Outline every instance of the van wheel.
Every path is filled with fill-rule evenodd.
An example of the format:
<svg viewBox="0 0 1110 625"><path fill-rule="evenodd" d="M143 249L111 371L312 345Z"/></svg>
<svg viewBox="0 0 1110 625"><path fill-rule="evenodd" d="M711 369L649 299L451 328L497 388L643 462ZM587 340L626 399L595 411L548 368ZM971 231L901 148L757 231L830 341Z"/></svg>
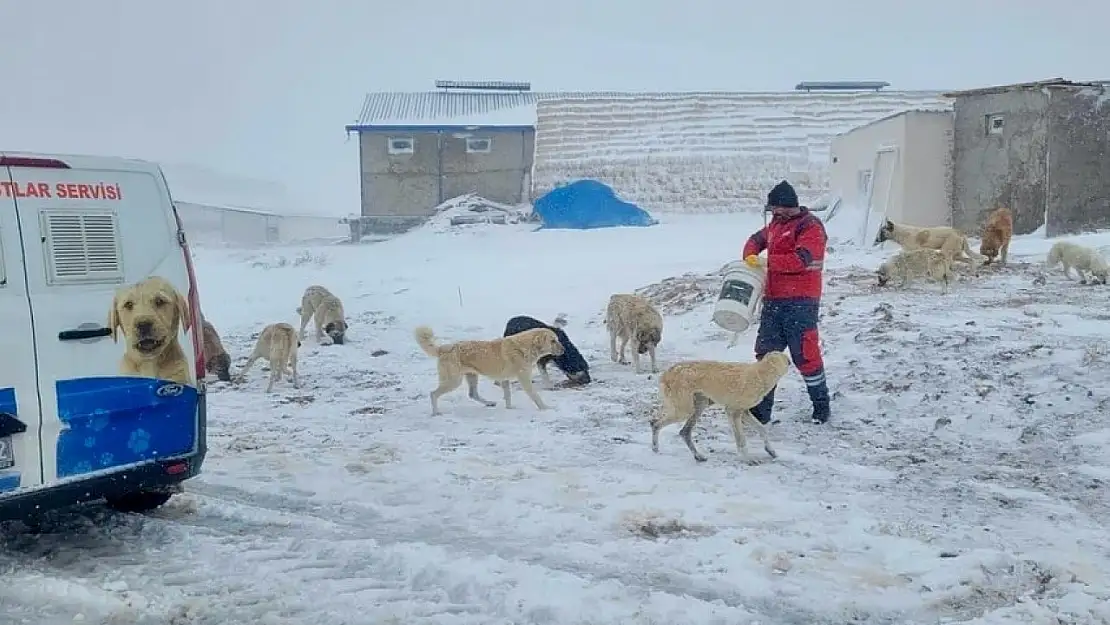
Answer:
<svg viewBox="0 0 1110 625"><path fill-rule="evenodd" d="M119 512L132 513L139 513L153 510L165 504L171 497L173 493L160 491L141 491L107 499L106 504L109 508Z"/></svg>

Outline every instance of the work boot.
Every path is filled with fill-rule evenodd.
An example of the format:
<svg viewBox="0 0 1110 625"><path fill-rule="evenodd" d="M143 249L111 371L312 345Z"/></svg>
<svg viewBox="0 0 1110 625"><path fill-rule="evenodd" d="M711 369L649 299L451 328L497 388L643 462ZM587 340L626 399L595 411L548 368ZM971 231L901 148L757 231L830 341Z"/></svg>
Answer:
<svg viewBox="0 0 1110 625"><path fill-rule="evenodd" d="M806 383L807 391L813 405L812 422L816 424L822 424L827 422L831 416L830 403L830 397L824 371L820 370L816 373L809 376L802 376Z"/></svg>
<svg viewBox="0 0 1110 625"><path fill-rule="evenodd" d="M823 424L827 422L831 416L830 402L827 400L813 402L812 424Z"/></svg>
<svg viewBox="0 0 1110 625"><path fill-rule="evenodd" d="M761 423L766 425L772 422L772 418L775 390L774 386L761 401L754 407L750 409L751 414Z"/></svg>

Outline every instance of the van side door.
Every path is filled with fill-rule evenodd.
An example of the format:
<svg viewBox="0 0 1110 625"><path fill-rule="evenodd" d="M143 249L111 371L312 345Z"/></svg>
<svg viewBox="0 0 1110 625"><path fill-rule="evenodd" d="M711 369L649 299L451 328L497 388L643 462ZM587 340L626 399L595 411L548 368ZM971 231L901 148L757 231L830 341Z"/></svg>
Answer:
<svg viewBox="0 0 1110 625"><path fill-rule="evenodd" d="M15 182L37 193L16 199L20 223L27 239L39 242L38 249L27 249L28 294L35 313L36 348L41 371L39 390L43 411L41 430L44 485L194 453L198 443L197 392L192 373L196 366L190 336L184 329L183 303L171 293L166 297L146 292L132 303L135 315L154 320L158 346L179 343L189 379L178 382L141 373L127 363L139 358L135 326L121 319L122 327L113 324L117 293L151 276L163 277L184 299L190 287L168 193L161 178L150 171L120 169L72 159L68 169L13 169ZM162 323L177 315L177 332L170 331L171 322Z"/></svg>
<svg viewBox="0 0 1110 625"><path fill-rule="evenodd" d="M12 173L8 167L0 166L0 352L3 356L0 360L0 499L21 489L41 485L43 480L40 429L42 415L38 391L38 369L35 350L31 303L28 295L24 259L26 251L16 210ZM38 245L33 239L30 243L32 250Z"/></svg>

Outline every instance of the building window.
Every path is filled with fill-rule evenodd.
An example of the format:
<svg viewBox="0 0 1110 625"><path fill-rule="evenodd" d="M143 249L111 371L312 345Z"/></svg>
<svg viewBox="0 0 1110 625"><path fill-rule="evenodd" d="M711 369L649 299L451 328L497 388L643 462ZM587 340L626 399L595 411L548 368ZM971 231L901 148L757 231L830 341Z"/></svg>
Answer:
<svg viewBox="0 0 1110 625"><path fill-rule="evenodd" d="M388 140L388 153L391 155L397 155L414 154L414 139L411 137L390 137Z"/></svg>
<svg viewBox="0 0 1110 625"><path fill-rule="evenodd" d="M1000 114L993 114L986 117L986 128L987 134L1002 134L1004 129L1005 119L1004 115Z"/></svg>
<svg viewBox="0 0 1110 625"><path fill-rule="evenodd" d="M489 138L468 138L466 141L466 153L490 153L492 146L492 140Z"/></svg>

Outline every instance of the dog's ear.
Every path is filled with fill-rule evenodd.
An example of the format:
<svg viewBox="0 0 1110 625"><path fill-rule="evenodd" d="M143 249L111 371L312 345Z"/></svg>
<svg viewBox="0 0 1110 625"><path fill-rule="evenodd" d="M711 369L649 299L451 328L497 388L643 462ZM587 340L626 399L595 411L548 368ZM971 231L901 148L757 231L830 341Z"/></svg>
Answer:
<svg viewBox="0 0 1110 625"><path fill-rule="evenodd" d="M118 334L122 333L126 334L123 330L120 318L118 312L119 291L113 297L108 319L108 326L111 331L111 335L110 335L114 342L118 342Z"/></svg>
<svg viewBox="0 0 1110 625"><path fill-rule="evenodd" d="M183 329L187 333L192 329L193 319L186 298L178 291L174 289L174 296L176 305L180 315Z"/></svg>

